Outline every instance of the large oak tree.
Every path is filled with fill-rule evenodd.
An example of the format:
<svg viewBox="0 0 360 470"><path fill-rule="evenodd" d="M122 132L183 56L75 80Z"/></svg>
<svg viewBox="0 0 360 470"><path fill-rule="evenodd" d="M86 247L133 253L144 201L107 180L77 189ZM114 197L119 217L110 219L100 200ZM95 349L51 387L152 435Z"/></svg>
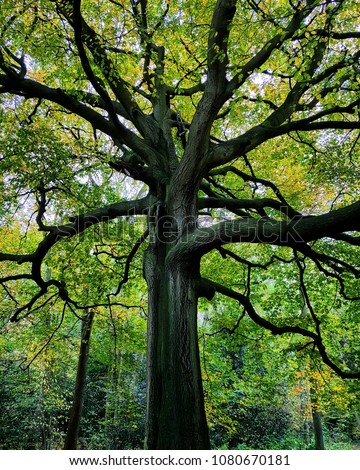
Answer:
<svg viewBox="0 0 360 470"><path fill-rule="evenodd" d="M210 445L205 413L197 332L198 298L212 299L218 294L233 298L254 322L276 335L293 334L303 338L303 348L314 347L325 364L344 378L360 378L351 360L331 355L327 342L331 336L311 302L304 273L308 263L333 284L346 301L358 301L356 281L360 274L356 253L359 244L360 216L359 187L357 183L360 120L359 23L355 0L296 0L292 1L180 0L54 0L24 1L4 0L1 4L0 91L2 95L2 221L10 224L9 214L18 214L20 231L27 228L24 218L28 213L42 236L38 245L0 252L0 259L9 271L1 278L5 301L12 303L11 321L34 314L54 295L71 308L85 312L96 305L110 306L120 300L134 258L143 253L143 275L148 287L147 414L145 447L153 449L207 449ZM146 219L145 231L134 243L122 264L124 271L113 290L107 293L108 302L93 301L90 274L86 297L77 297L64 278L49 268L52 254L70 239L78 239L96 227L122 219L133 225L135 218ZM211 252L219 252L224 263L235 261L250 271L279 263L294 263L301 297L308 313L287 324L280 316L275 320L256 308L247 284L237 289L201 275L201 260ZM341 187L336 191L340 175L325 170L316 188L307 174L320 157L342 172ZM251 243L274 247L266 262L240 256L238 248ZM124 176L123 191L109 202L103 192L118 184L120 174ZM116 240L101 251L118 261ZM68 256L66 270L72 270L73 252L64 249L61 256ZM18 290L27 285L28 301L19 302ZM137 181L142 197L136 197L127 180ZM278 253L285 246L289 254L285 260ZM85 186L98 187L90 198ZM75 213L80 201L84 211ZM101 256L98 247L90 255ZM23 210L17 206L27 198Z"/></svg>

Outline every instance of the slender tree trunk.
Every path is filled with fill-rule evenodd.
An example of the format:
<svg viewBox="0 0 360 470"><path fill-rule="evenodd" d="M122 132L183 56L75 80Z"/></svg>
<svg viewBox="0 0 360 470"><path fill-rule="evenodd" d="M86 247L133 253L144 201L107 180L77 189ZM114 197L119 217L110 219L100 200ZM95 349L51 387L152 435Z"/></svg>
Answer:
<svg viewBox="0 0 360 470"><path fill-rule="evenodd" d="M322 423L322 418L321 420L322 415L319 409L319 405L315 390L313 388L310 384L310 396L312 416L315 441L315 450L325 450Z"/></svg>
<svg viewBox="0 0 360 470"><path fill-rule="evenodd" d="M89 351L91 331L95 312L90 310L86 315L82 321L81 340L77 371L73 400L69 423L65 440L64 447L65 450L73 450L77 449L79 431L85 393L86 374Z"/></svg>
<svg viewBox="0 0 360 470"><path fill-rule="evenodd" d="M312 410L313 425L314 429L315 443L315 449L318 450L325 450L325 448L323 434L321 415L321 412L314 410Z"/></svg>
<svg viewBox="0 0 360 470"><path fill-rule="evenodd" d="M360 431L360 418L358 413L356 411L355 414L355 420L358 431Z"/></svg>
<svg viewBox="0 0 360 470"><path fill-rule="evenodd" d="M167 263L166 258L168 246L155 240L149 247L144 260L144 270L149 289L148 322L148 356L147 415L145 447L149 449L209 449L210 445L205 414L197 333L197 300L195 284L198 268L190 263Z"/></svg>

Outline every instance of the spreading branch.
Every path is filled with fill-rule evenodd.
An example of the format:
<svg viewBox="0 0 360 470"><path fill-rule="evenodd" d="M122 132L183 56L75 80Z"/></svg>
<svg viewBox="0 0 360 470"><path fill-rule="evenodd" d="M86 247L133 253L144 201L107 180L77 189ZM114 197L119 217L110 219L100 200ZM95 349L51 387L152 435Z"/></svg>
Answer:
<svg viewBox="0 0 360 470"><path fill-rule="evenodd" d="M107 222L116 218L124 216L145 214L154 201L150 195L145 198L133 201L129 201L112 204L85 214L71 218L70 223L58 226L47 226L41 225L40 230L47 233L45 237L39 244L36 250L30 254L12 254L0 253L0 261L14 261L19 264L26 263L31 263L31 274L24 274L12 276L8 276L0 280L1 283L22 279L32 280L39 286L39 290L28 303L18 308L13 316L13 320L17 321L21 312L26 311L30 312L34 304L43 296L47 293L49 288L53 286L56 287L62 300L72 304L77 308L82 308L70 298L65 285L54 279L47 281L44 280L41 273L43 260L47 254L56 243L65 238L71 238L81 233L96 224ZM135 246L137 251L140 243L139 241Z"/></svg>
<svg viewBox="0 0 360 470"><path fill-rule="evenodd" d="M301 250L309 242L327 237L332 237L342 233L360 230L360 201L345 207L315 216L299 216L289 221L278 221L274 219L266 218L255 219L251 218L238 218L231 220L226 220L205 228L197 228L193 233L184 235L180 243L171 250L168 255L169 261L175 260L182 256L202 255L225 244L234 243L261 243L279 246L287 246Z"/></svg>
<svg viewBox="0 0 360 470"><path fill-rule="evenodd" d="M206 279L202 279L201 284L207 284L207 289L212 290L214 294L217 292L239 302L244 308L251 319L260 326L270 331L273 335L296 334L307 338L311 338L318 350L323 362L327 365L342 378L360 378L360 372L345 371L340 368L330 357L323 342L323 339L319 332L315 332L298 326L278 326L259 315L252 304L249 297L213 281Z"/></svg>

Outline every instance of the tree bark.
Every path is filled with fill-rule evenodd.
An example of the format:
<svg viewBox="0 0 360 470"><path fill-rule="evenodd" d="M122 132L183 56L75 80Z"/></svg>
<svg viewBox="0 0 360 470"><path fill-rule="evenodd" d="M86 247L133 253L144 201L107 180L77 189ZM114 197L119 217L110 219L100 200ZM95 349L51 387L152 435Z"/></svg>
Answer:
<svg viewBox="0 0 360 470"><path fill-rule="evenodd" d="M148 356L147 413L145 449L210 449L210 444L205 413L197 332L197 307L196 280L198 272L197 263L185 262L177 263L168 261L169 245L156 238L150 245L144 257L144 272L148 287Z"/></svg>
<svg viewBox="0 0 360 470"><path fill-rule="evenodd" d="M315 444L315 449L318 450L325 450L325 448L323 434L321 415L321 412L318 411L313 409L312 412L313 426L314 430Z"/></svg>
<svg viewBox="0 0 360 470"><path fill-rule="evenodd" d="M319 410L319 405L318 400L316 396L316 392L310 383L310 396L312 416L313 423L313 427L315 442L315 450L325 450L325 449L322 424L321 413Z"/></svg>
<svg viewBox="0 0 360 470"><path fill-rule="evenodd" d="M83 406L85 393L86 375L87 365L89 354L90 339L93 320L95 314L94 310L90 310L83 319L81 333L81 340L77 371L74 393L73 400L67 432L64 445L64 450L77 450L79 432Z"/></svg>

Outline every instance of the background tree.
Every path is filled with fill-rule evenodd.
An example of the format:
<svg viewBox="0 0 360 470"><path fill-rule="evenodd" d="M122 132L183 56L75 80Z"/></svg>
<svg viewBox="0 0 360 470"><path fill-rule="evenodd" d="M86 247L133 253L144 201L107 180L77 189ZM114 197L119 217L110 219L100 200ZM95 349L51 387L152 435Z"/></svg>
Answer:
<svg viewBox="0 0 360 470"><path fill-rule="evenodd" d="M0 87L2 97L2 221L12 227L16 218L21 232L36 224L41 234L29 243L18 243L0 252L5 271L1 281L6 305L13 305L8 320L19 321L32 315L54 298L70 309L83 310L118 305L136 257L143 255L143 270L148 289L147 406L145 446L156 449L204 449L210 446L205 413L197 330L198 298L213 299L216 293L233 299L253 322L277 335L296 334L300 349L313 348L324 363L343 378L359 378L358 358L351 340L359 326L334 330L333 315L341 321L351 302L357 318L359 268L357 254L360 207L358 171L359 37L355 0L281 2L220 0L207 2L46 0L16 3L4 0L1 14ZM292 310L284 308L283 299L264 292L273 304L261 306L264 289L256 285L257 270L271 270L267 283L283 291ZM205 275L204 262L211 252L213 263L236 265L237 280L230 286L224 276ZM141 235L126 234L134 242L124 259L121 250L124 222L140 218ZM331 312L323 310L313 279L337 297ZM120 175L138 182L136 191L124 182L121 194L114 187ZM79 278L92 286L97 277L97 284L84 299ZM99 225L118 237L104 237ZM62 264L57 271L50 268L54 261ZM12 263L17 263L16 271L5 272ZM276 275L286 269L288 278ZM88 241L95 235L100 244Z"/></svg>
<svg viewBox="0 0 360 470"><path fill-rule="evenodd" d="M89 356L90 342L93 321L95 313L94 311L87 311L82 319L81 337L76 379L74 390L73 401L71 410L69 423L65 440L64 449L71 450L77 449L78 443L80 424L82 414L85 395L85 390L87 370L87 365Z"/></svg>

